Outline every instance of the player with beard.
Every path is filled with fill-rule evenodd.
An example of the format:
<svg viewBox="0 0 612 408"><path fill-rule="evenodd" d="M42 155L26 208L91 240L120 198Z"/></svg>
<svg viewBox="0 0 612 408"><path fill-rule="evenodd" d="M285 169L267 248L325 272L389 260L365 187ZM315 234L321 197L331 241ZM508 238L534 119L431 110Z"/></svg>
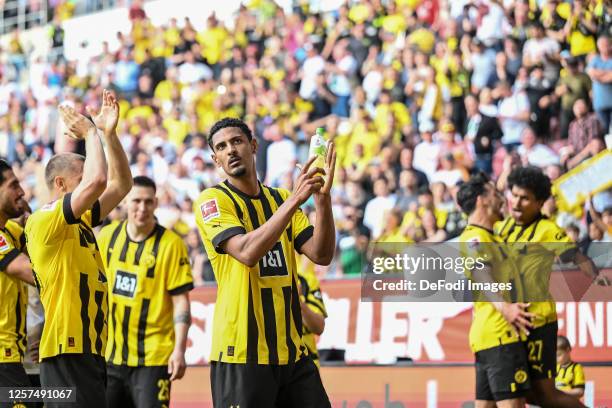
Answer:
<svg viewBox="0 0 612 408"><path fill-rule="evenodd" d="M255 160L258 144L247 125L242 120L226 118L212 126L208 139L214 162L228 175L225 181L204 191L194 204L197 224L214 271L218 286L213 329L211 360L211 383L214 406L219 408L236 407L246 408L265 407L320 408L331 407L319 374L302 339L302 324L295 251L302 253L317 264L329 264L333 258L335 246L335 233L330 194L334 174L335 151L332 143L328 151L325 169L310 168L314 157L302 168L292 192L263 185L257 179ZM314 228L299 207L313 194L316 214ZM325 171L325 181L317 172Z"/></svg>
<svg viewBox="0 0 612 408"><path fill-rule="evenodd" d="M529 311L536 316L532 320L533 327L528 336L526 343L532 385L532 389L527 398L528 402L543 407L585 407L574 398L555 389L557 333L557 317L555 303L549 291L550 277L554 261L557 257L563 262L573 262L581 270L599 284L608 285L607 279L599 274L592 260L579 251L576 245L555 222L544 216L541 211L543 204L551 195L551 180L537 167L517 167L509 174L507 182L511 195L511 216L499 224L495 231L507 243L512 244L512 256L519 269L526 300L530 301Z"/></svg>
<svg viewBox="0 0 612 408"><path fill-rule="evenodd" d="M0 160L0 387L16 387L31 386L22 363L26 349L26 314L28 299L28 288L24 282L33 285L34 281L29 259L25 254L25 237L22 227L12 219L22 216L29 208L24 199L24 192L10 165L5 160ZM6 403L0 402L0 407L12 407L14 402Z"/></svg>

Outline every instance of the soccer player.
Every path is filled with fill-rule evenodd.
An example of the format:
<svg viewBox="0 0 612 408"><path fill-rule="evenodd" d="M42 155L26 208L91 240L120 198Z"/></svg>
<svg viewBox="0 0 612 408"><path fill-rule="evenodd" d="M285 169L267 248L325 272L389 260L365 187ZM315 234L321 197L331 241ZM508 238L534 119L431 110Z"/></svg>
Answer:
<svg viewBox="0 0 612 408"><path fill-rule="evenodd" d="M85 139L87 158L70 153L56 155L50 159L45 169L45 179L53 200L42 207L29 217L25 229L28 251L45 314L45 323L40 344L40 378L42 387L76 387L76 402L78 406L90 408L99 407L106 408L106 364L104 360L107 331L107 282L93 229L129 193L132 183L127 159L115 131L119 114L119 107L114 97L105 89L101 111L97 115L90 109L94 123L70 107L60 105L60 115L73 137ZM73 406L73 403L49 402L46 407ZM101 138L107 143L108 169Z"/></svg>
<svg viewBox="0 0 612 408"><path fill-rule="evenodd" d="M555 258L559 257L564 262L573 262L586 274L592 277L598 284L606 284L606 279L602 276L598 276L598 271L591 259L581 253L564 231L541 213L542 206L551 194L551 180L537 167L518 167L510 172L507 181L511 194L511 216L499 224L497 232L505 242L512 243L513 259L518 265L526 299L535 301L530 302L529 312L534 313L533 328L530 332L526 344L530 368L529 372L532 383L532 390L528 396L528 402L544 407L585 407L578 400L557 390L554 383L556 366L557 327L557 317L555 303L549 292L550 275Z"/></svg>
<svg viewBox="0 0 612 408"><path fill-rule="evenodd" d="M108 380L107 391L108 408L115 407L132 406L140 408L169 407L170 382L183 377L186 368L184 356L190 319L189 291L193 288L193 280L186 246L180 236L158 224L154 212L157 206L155 182L148 177L138 176L133 179L133 188L126 198L127 220L115 222L104 227L98 236L99 249L106 268L109 290L109 333L106 352Z"/></svg>
<svg viewBox="0 0 612 408"><path fill-rule="evenodd" d="M0 387L17 387L30 386L30 382L22 363L26 349L26 314L28 299L28 289L24 282L34 285L33 276L29 260L25 253L25 238L22 227L12 219L21 216L26 210L28 206L24 199L24 192L10 165L5 161L0 159ZM0 403L0 407L12 407L13 403Z"/></svg>
<svg viewBox="0 0 612 408"><path fill-rule="evenodd" d="M557 341L557 372L555 382L556 388L573 397L580 398L584 395L585 385L585 380L584 371L582 365L571 360L571 345L568 339L564 336L558 336Z"/></svg>
<svg viewBox="0 0 612 408"><path fill-rule="evenodd" d="M330 264L335 248L335 234L330 195L334 175L335 155L333 144L329 147L325 168L325 181L318 173L322 169L310 168L314 157L303 167L295 183L293 192L267 187L258 182L255 167L255 156L258 145L247 125L242 120L226 118L212 126L208 139L216 165L224 170L228 180L204 191L194 204L197 224L214 271L218 286L214 320L211 359L211 385L214 406L218 408L235 407L245 408L266 407L331 407L317 370L302 340L302 319L297 283L296 250L318 264ZM299 206L314 194L316 221L313 228Z"/></svg>
<svg viewBox="0 0 612 408"><path fill-rule="evenodd" d="M475 299L472 325L469 334L470 347L475 354L476 366L476 408L498 407L503 408L513 408L524 407L526 394L530 386L527 356L522 342L531 325L529 319L534 317L524 309L529 305L522 303L510 303L509 295L490 300L491 294L486 295L478 293ZM469 181L461 185L457 195L457 201L462 210L468 215L468 224L459 238L463 254L481 258L487 267L481 271L473 270L467 273L472 280L510 283L517 285L515 268L503 247L503 242L494 235L493 230L494 223L502 219L503 197L486 175L481 173L471 177ZM520 288L514 288L515 293L520 292Z"/></svg>
<svg viewBox="0 0 612 408"><path fill-rule="evenodd" d="M316 275L313 271L298 272L301 293L300 302L303 325L303 340L310 356L316 365L320 366L318 353L316 343L315 335L321 335L324 330L327 313L323 299L319 281Z"/></svg>

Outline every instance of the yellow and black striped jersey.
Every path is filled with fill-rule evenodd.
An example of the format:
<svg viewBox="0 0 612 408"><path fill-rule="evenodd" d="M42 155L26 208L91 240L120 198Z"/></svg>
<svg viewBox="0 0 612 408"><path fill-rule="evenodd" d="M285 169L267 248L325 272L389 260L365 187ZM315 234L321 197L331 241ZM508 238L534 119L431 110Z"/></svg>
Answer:
<svg viewBox="0 0 612 408"><path fill-rule="evenodd" d="M174 347L173 303L171 297L193 289L193 280L186 246L177 234L157 224L150 235L145 239L139 242L132 241L127 233L127 221L113 223L102 228L98 236L100 250L106 269L109 288L109 333L106 354L107 361L116 365L141 366L155 366L166 365Z"/></svg>
<svg viewBox="0 0 612 408"><path fill-rule="evenodd" d="M107 334L107 282L93 229L100 221L100 205L97 201L91 210L86 211L79 219L75 218L70 203L72 194L68 193L58 200L44 206L32 214L27 221L25 231L28 251L32 265L36 283L45 313L45 322L39 349L40 360L62 354L86 354L91 353L104 356Z"/></svg>
<svg viewBox="0 0 612 408"><path fill-rule="evenodd" d="M327 313L323 299L319 281L315 273L313 272L307 272L303 273L299 272L298 276L301 287L301 295L304 301L312 311L327 318ZM316 343L315 335L304 325L303 328L303 339L304 343L307 348L310 355L317 366L319 366L319 358Z"/></svg>
<svg viewBox="0 0 612 408"><path fill-rule="evenodd" d="M25 251L25 236L20 225L10 220L8 220L4 228L0 228L0 363L10 363L22 361L26 348L26 314L28 298L27 284L18 279L5 273L8 266L21 252Z"/></svg>
<svg viewBox="0 0 612 408"><path fill-rule="evenodd" d="M468 224L459 238L462 257L468 256L474 258L480 257L483 263L489 267L492 282L512 283L512 293L504 293L504 301L516 301L516 298L521 296L521 288L517 270L504 249L502 240L494 235L493 231L479 226ZM474 353L483 350L506 344L517 342L525 339L523 334L521 338L502 315L488 299L479 297L485 296L481 293L475 293L473 319L469 334L470 347ZM467 278L471 278L472 271L466 271Z"/></svg>
<svg viewBox="0 0 612 408"><path fill-rule="evenodd" d="M271 250L252 268L223 252L220 244L232 236L255 230L267 221L289 195L287 190L271 188L260 184L260 193L256 196L246 195L226 181L204 191L194 204L197 224L213 269L218 285L213 327L211 360L232 363L286 364L298 360L308 353L302 341L302 323L297 282L296 253L313 234L313 228L301 210L296 211L285 231Z"/></svg>
<svg viewBox="0 0 612 408"><path fill-rule="evenodd" d="M557 319L555 302L549 292L550 276L555 258L572 259L574 254L577 249L575 244L555 222L541 215L528 225L517 225L514 219L510 217L496 225L496 232L511 249L513 260L517 265L524 290L524 300L531 303L529 311L537 315L533 322L534 328L540 327ZM534 300L547 299L547 301L532 301Z"/></svg>
<svg viewBox="0 0 612 408"><path fill-rule="evenodd" d="M556 370L557 374L555 380L556 388L563 391L568 391L575 388L585 388L585 380L584 371L582 365L571 361L568 365L562 366L558 364Z"/></svg>

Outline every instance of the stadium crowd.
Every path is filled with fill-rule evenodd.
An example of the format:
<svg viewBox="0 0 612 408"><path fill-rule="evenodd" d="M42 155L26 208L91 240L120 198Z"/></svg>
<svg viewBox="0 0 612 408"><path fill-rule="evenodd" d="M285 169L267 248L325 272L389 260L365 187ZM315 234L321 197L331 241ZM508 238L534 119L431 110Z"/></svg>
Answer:
<svg viewBox="0 0 612 408"><path fill-rule="evenodd" d="M192 204L202 190L222 180L211 158L206 135L214 122L224 117L240 117L246 121L258 139L257 168L261 179L271 186L291 189L297 163L305 163L310 138L320 126L336 144L339 166L332 194L339 249L332 267L319 270L321 278L360 274L370 242L440 242L457 237L467 222L454 200L458 184L476 170L498 177L520 163L541 167L552 180L605 149L604 135L609 133L612 115L612 2L600 0L351 0L333 12L317 13L316 2L302 1L288 14L270 0L251 0L236 13L230 28L211 14L203 31L197 31L189 19L153 26L140 1L130 5L131 33L117 33L119 47L113 50L105 43L101 54L68 62L62 55L63 37L61 26L69 2L59 1L49 38L54 52L47 56L27 54L16 31L0 64L0 156L12 162L34 211L49 198L43 181L44 165L54 152L83 151L83 145L64 135L57 108L62 101L85 113L85 106L99 103L103 88L113 89L121 104L120 137L134 176L147 175L157 183L160 202L156 215L160 223L184 236L189 249L196 285L215 280L196 229ZM582 244L612 240L612 191L598 193L580 210L562 213L552 198L545 206L547 214ZM110 218L120 218L121 207Z"/></svg>

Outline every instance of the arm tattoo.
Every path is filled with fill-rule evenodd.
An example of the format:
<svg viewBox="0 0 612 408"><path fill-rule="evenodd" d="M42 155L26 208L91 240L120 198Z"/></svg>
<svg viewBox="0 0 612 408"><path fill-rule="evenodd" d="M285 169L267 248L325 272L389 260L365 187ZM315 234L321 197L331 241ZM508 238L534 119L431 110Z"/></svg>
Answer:
<svg viewBox="0 0 612 408"><path fill-rule="evenodd" d="M183 323L190 325L191 323L191 316L189 311L187 311L179 314L174 317L174 324Z"/></svg>

